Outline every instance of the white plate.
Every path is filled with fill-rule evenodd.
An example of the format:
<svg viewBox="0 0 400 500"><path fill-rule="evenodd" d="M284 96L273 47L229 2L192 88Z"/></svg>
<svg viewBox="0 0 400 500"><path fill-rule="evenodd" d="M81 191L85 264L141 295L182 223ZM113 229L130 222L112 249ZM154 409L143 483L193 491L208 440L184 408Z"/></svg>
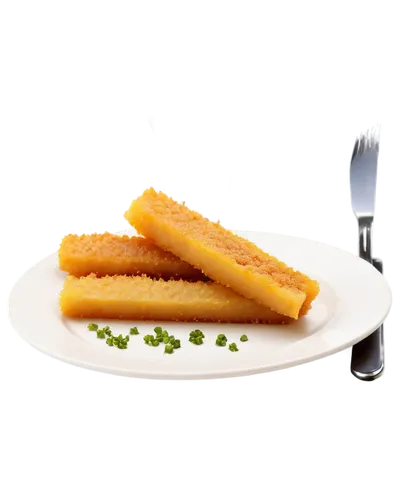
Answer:
<svg viewBox="0 0 400 500"><path fill-rule="evenodd" d="M142 336L131 336L128 349L122 350L106 345L104 340L98 340L95 333L87 330L88 320L74 320L62 317L58 305L58 297L66 275L58 269L58 258L56 252L41 261L22 276L11 292L9 308L11 322L16 331L33 346L47 354L66 362L92 369L126 376L171 379L198 379L249 375L293 366L329 355L348 347L364 338L381 324L389 311L391 303L391 291L384 277L369 264L355 256L339 249L309 240L274 234L254 232L239 232L268 252L319 281L321 290L308 316L290 325L255 325L165 322L160 325L181 340L182 347L171 355L165 354L162 346L150 347L144 344ZM153 332L153 328L161 323L97 320L98 325L109 325L115 334L127 334L130 327L137 325L141 334ZM215 345L216 334L224 333L230 342L236 342L239 348L238 353ZM198 327L205 333L205 343L199 347L188 342L188 333ZM244 344L238 340L244 332L250 340ZM124 234L134 234L133 230Z"/></svg>

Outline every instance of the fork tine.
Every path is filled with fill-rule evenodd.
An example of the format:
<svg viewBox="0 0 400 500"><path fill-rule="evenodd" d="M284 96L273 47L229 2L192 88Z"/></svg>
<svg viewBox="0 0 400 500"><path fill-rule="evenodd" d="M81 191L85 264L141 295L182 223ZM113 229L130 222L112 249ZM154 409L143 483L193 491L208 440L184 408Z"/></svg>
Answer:
<svg viewBox="0 0 400 500"><path fill-rule="evenodd" d="M368 128L365 133L365 149L370 149L372 146L372 140L374 136L374 128L372 127L370 128Z"/></svg>
<svg viewBox="0 0 400 500"><path fill-rule="evenodd" d="M352 161L354 158L358 153L359 148L360 144L360 137L357 137L355 143L352 156Z"/></svg>
<svg viewBox="0 0 400 500"><path fill-rule="evenodd" d="M364 152L366 148L366 134L369 132L367 131L366 133L362 133L360 136L360 140L359 155L362 155Z"/></svg>
<svg viewBox="0 0 400 500"><path fill-rule="evenodd" d="M371 148L378 149L379 149L379 126L372 128L371 146Z"/></svg>

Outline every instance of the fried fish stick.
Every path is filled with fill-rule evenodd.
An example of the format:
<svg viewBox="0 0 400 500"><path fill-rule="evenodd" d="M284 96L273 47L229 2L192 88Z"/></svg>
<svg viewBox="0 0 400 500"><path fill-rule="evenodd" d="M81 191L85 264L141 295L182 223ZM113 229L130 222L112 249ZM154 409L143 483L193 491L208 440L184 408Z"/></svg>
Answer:
<svg viewBox="0 0 400 500"><path fill-rule="evenodd" d="M223 228L220 224L214 223L204 218L199 214L176 202L163 193L158 193L152 188L147 190L137 199L133 201L125 216L129 223L135 227L138 232L151 240L160 247L171 252L200 270L214 281L230 287L238 293L278 312L296 319L301 315L306 314L319 291L319 284L301 273L294 270L262 250L252 243Z"/></svg>
<svg viewBox="0 0 400 500"><path fill-rule="evenodd" d="M133 275L144 274L154 277L182 279L195 281L207 279L204 274L170 253L159 248L144 238L113 235L109 233L77 236L78 235L69 235L64 237L59 250L59 264L61 269L77 277L84 276L94 273L98 276L114 275L118 274L125 275Z"/></svg>
<svg viewBox="0 0 400 500"><path fill-rule="evenodd" d="M66 279L63 290L60 295L60 306L63 314L72 317L149 320L200 321L234 323L288 323L290 319L237 294L230 289L219 284L211 282L191 282L174 280L170 281L156 280L143 276L110 276L99 278L93 275L79 278L70 275Z"/></svg>

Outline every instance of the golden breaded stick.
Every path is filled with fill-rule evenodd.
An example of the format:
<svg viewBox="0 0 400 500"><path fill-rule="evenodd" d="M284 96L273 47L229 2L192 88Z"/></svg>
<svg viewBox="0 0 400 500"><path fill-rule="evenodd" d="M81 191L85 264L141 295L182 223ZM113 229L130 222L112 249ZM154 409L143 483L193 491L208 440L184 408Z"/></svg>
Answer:
<svg viewBox="0 0 400 500"><path fill-rule="evenodd" d="M69 235L64 237L59 250L59 264L61 269L77 277L84 276L94 273L98 276L114 275L118 274L127 275L145 274L152 277L173 278L197 281L207 279L203 273L171 254L159 248L144 238L113 235L109 233L77 236L78 235Z"/></svg>
<svg viewBox="0 0 400 500"><path fill-rule="evenodd" d="M156 280L143 276L110 276L98 278L93 275L79 278L70 275L66 279L60 298L60 306L63 313L70 317L158 320L226 322L249 323L288 323L290 319L241 296L225 286L211 282L204 282L170 281Z"/></svg>
<svg viewBox="0 0 400 500"><path fill-rule="evenodd" d="M297 319L299 315L306 314L319 291L319 284L298 272L263 251L254 244L225 229L220 225L204 218L199 214L176 202L162 193L158 193L152 188L143 193L137 200L133 201L125 217L139 232L153 241L162 248L169 251L202 271L210 278L224 285L229 286L238 293L280 313Z"/></svg>

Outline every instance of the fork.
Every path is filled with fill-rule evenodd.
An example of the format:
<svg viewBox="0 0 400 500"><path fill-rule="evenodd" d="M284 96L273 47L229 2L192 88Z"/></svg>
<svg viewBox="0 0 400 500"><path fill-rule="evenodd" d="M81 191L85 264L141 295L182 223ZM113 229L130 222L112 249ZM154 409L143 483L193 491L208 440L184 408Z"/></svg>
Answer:
<svg viewBox="0 0 400 500"><path fill-rule="evenodd" d="M359 256L382 272L382 262L378 259L372 259L372 225L374 217L377 170L380 136L380 127L379 126L360 135L356 141L351 161L350 176L352 207L359 224ZM378 329L362 341L354 345L352 350L351 371L358 378L362 380L374 380L382 374L384 366L383 324Z"/></svg>

